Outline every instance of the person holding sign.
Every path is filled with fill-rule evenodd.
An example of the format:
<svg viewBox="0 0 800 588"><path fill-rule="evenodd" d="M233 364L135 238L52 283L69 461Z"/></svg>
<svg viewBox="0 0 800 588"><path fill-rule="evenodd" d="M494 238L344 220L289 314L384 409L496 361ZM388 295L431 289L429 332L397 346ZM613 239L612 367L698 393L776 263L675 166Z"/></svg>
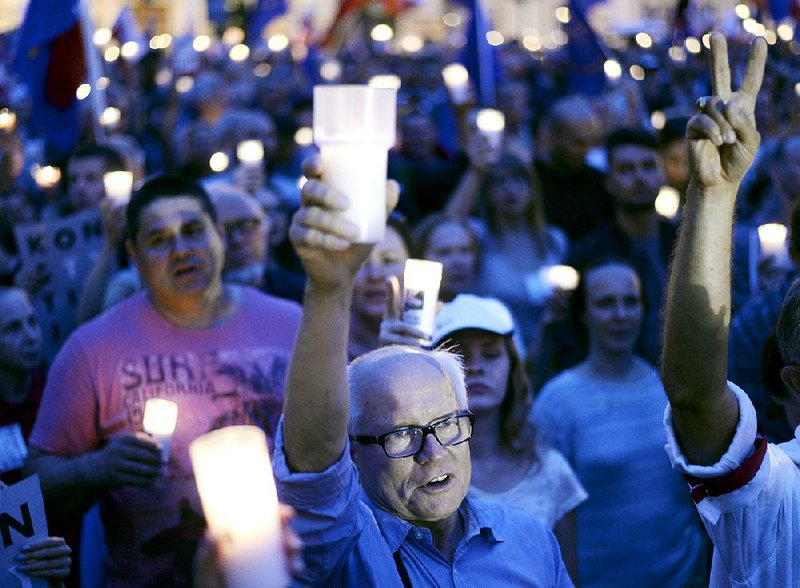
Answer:
<svg viewBox="0 0 800 588"><path fill-rule="evenodd" d="M224 243L210 199L202 186L181 176L163 175L149 180L133 196L127 208L128 248L145 288L74 332L54 361L31 439L27 470L40 474L45 501L57 505L61 512L80 512L98 499L108 547L108 584L182 586L191 582L191 556L203 530L203 518L188 452L188 443L206 432L230 424L257 424L272 437L281 410L284 378L301 311L296 303L270 297L251 288L222 282ZM143 432L144 403L150 398L162 398L178 404L178 417L168 462L163 465L158 441Z"/></svg>
<svg viewBox="0 0 800 588"><path fill-rule="evenodd" d="M756 128L756 98L762 83L768 44L758 36L753 42L740 87L734 92L725 36L715 33L711 38L711 75L713 95L698 99L698 113L688 122L690 181L672 268L665 314L665 339L661 373L670 404L665 416L670 460L690 483L691 495L715 546L710 586L745 586L794 587L800 583L800 537L795 526L800 517L800 439L779 445L770 444L757 430L755 409L746 394L733 384L726 382L731 304L731 257L732 223L738 188L759 147L760 135ZM789 390L783 407L793 427L800 424L800 354L798 350L800 286L796 281L786 296L777 327L777 337L785 365L780 374Z"/></svg>

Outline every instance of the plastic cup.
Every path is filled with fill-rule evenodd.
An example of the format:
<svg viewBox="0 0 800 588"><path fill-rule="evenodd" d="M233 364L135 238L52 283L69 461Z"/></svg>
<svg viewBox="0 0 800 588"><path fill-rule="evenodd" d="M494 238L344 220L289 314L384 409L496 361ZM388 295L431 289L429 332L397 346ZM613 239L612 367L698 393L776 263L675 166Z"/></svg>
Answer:
<svg viewBox="0 0 800 588"><path fill-rule="evenodd" d="M443 264L439 262L417 259L409 259L405 261L404 272L404 289L402 321L415 326L425 333L429 339L433 336L435 318L443 268Z"/></svg>
<svg viewBox="0 0 800 588"><path fill-rule="evenodd" d="M341 215L358 227L357 242L374 243L383 241L386 215L386 180L388 151L395 143L396 109L396 91L392 89L372 87L365 85L323 85L314 87L313 116L313 138L319 149L324 180L345 195L349 201L349 206Z"/></svg>

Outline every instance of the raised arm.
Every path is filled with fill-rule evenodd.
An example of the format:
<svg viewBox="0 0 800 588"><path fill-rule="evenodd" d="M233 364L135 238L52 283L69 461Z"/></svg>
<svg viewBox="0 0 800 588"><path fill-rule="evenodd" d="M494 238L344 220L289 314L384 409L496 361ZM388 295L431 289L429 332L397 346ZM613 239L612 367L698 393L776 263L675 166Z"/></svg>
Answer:
<svg viewBox="0 0 800 588"><path fill-rule="evenodd" d="M746 70L739 91L732 92L726 42L722 35L714 34L711 40L712 96L698 100L698 112L687 125L690 162L690 181L671 273L665 317L665 338L662 362L662 376L672 409L673 425L682 450L691 463L709 465L717 462L729 445L738 421L738 405L726 386L728 338L731 308L731 242L735 198L741 179L749 167L759 146L760 136L756 129L754 112L756 97L761 84L767 51L765 40L759 37L753 42Z"/></svg>
<svg viewBox="0 0 800 588"><path fill-rule="evenodd" d="M311 179L303 186L300 209L294 216L290 230L290 237L307 273L303 318L293 351L286 383L283 427L287 462L295 472L320 472L339 459L345 446L349 416L349 392L347 378L347 349L350 304L356 272L371 251L372 245L352 243L356 227L334 214L346 204L343 196L319 180ZM318 160L311 160L304 171L307 177L318 177ZM390 188L392 200L396 202L396 184L391 183Z"/></svg>

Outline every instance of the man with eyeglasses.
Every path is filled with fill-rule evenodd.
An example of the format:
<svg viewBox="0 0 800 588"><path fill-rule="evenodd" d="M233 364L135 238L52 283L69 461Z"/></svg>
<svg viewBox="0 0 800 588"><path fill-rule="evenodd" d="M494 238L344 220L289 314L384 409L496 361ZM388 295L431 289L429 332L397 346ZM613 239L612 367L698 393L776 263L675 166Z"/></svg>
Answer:
<svg viewBox="0 0 800 588"><path fill-rule="evenodd" d="M527 514L507 507L466 498L471 472L469 443L474 417L468 410L463 371L457 357L446 350L426 351L404 346L387 346L360 356L347 367L349 309L356 272L371 250L371 245L353 243L355 227L335 214L343 205L344 196L314 178L302 188L302 206L294 218L290 234L308 275L303 316L287 378L283 420L278 432L274 464L280 497L297 511L295 526L305 545L305 583L329 586L372 586L391 587L426 586L572 586L553 535ZM319 177L314 161L306 168L306 177ZM396 198L396 184L389 192Z"/></svg>
<svg viewBox="0 0 800 588"><path fill-rule="evenodd" d="M213 183L207 187L222 230L225 247L225 261L222 278L226 282L249 285L269 294L301 302L304 283L303 276L270 262L269 249L269 240L272 220L260 202L233 184Z"/></svg>

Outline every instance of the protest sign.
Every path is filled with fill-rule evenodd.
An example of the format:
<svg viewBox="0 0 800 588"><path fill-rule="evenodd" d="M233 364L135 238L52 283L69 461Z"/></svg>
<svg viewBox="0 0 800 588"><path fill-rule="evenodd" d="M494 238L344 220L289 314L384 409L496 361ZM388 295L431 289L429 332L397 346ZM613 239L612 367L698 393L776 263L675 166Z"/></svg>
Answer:
<svg viewBox="0 0 800 588"><path fill-rule="evenodd" d="M50 361L75 326L75 316L83 283L97 257L103 238L102 220L98 210L94 209L57 219L16 226L15 231L23 271L32 270L48 276L47 283L33 295L32 299L37 316L41 324L44 339L43 354L45 360Z"/></svg>

